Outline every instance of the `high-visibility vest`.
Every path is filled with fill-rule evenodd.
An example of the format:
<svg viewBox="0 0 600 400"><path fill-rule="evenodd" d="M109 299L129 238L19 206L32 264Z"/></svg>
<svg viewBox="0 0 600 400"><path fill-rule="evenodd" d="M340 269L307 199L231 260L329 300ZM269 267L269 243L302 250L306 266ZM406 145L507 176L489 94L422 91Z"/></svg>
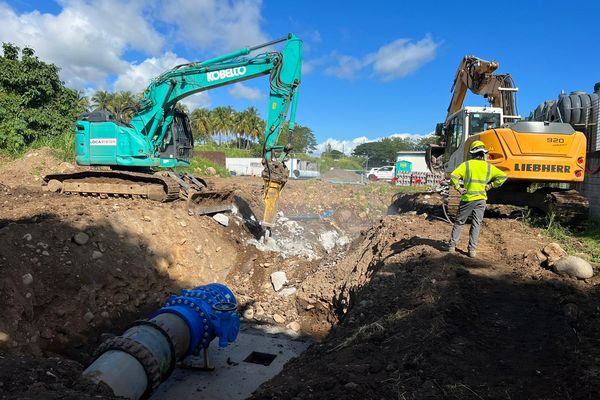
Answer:
<svg viewBox="0 0 600 400"><path fill-rule="evenodd" d="M473 159L464 162L451 173L451 181L453 186L458 189L461 182L467 193L461 196L461 201L487 200L486 186L489 182L494 189L500 186L506 181L507 177L505 173L496 167L483 160Z"/></svg>

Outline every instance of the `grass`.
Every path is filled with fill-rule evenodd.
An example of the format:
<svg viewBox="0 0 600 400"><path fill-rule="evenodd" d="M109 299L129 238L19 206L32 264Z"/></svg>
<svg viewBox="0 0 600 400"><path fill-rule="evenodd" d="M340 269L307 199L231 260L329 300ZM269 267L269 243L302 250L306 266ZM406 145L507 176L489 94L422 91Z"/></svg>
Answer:
<svg viewBox="0 0 600 400"><path fill-rule="evenodd" d="M524 219L530 225L542 229L546 235L561 244L567 253L572 254L583 253L587 254L592 262L600 263L600 222L590 219L584 229L574 230L559 224L552 215L544 217L533 217L530 212Z"/></svg>
<svg viewBox="0 0 600 400"><path fill-rule="evenodd" d="M224 177L229 177L230 175L229 171L224 167L220 165L205 159L198 157L194 157L191 161L190 166L186 167L176 167L175 170L179 172L185 172L200 176L207 175L206 169L210 167L214 168L217 176Z"/></svg>

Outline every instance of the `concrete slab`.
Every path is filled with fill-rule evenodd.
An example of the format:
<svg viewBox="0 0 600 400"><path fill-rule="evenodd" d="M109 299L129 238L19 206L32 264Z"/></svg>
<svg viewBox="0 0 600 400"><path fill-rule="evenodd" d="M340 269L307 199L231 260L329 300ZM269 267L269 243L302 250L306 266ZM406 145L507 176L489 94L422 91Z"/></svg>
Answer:
<svg viewBox="0 0 600 400"><path fill-rule="evenodd" d="M225 348L218 348L215 340L209 349L209 357L211 365L215 367L215 371L203 371L177 368L169 379L160 386L150 398L150 400L191 399L216 400L240 400L248 398L261 384L279 373L289 360L298 356L310 345L309 341L302 340L267 328L262 331L252 327L243 327L236 342ZM253 352L267 353L276 356L268 366L243 361ZM202 356L197 359L197 365L202 365Z"/></svg>

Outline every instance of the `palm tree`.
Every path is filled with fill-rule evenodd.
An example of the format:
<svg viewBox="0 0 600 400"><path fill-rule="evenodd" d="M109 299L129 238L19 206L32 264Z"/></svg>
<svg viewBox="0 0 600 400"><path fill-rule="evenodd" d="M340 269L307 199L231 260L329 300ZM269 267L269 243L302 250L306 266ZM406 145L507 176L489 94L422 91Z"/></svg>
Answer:
<svg viewBox="0 0 600 400"><path fill-rule="evenodd" d="M219 134L219 145L223 144L222 143L222 134L224 133L228 135L232 130L233 122L232 120L234 111L230 105L226 107L216 107L213 111L215 119L215 129Z"/></svg>
<svg viewBox="0 0 600 400"><path fill-rule="evenodd" d="M110 111L118 117L116 118L128 120L131 119L134 109L138 102L136 97L131 92L127 91L122 91L124 92L119 92L112 95L112 98L108 106L109 111Z"/></svg>
<svg viewBox="0 0 600 400"><path fill-rule="evenodd" d="M76 106L78 110L79 113L88 112L90 108L90 99L84 95L85 94L81 91L77 91L76 94L77 98L76 99Z"/></svg>
<svg viewBox="0 0 600 400"><path fill-rule="evenodd" d="M200 138L207 142L210 140L215 133L215 124L214 118L212 114L208 109L204 108L196 109L191 113L191 121L192 127L195 137Z"/></svg>
<svg viewBox="0 0 600 400"><path fill-rule="evenodd" d="M253 139L260 141L260 139L264 133L265 127L265 121L259 116L258 111L255 107L249 107L244 111L245 117L245 123L246 133L250 140L246 143L247 147L249 145L249 141Z"/></svg>
<svg viewBox="0 0 600 400"><path fill-rule="evenodd" d="M106 91L102 90L97 90L91 98L92 106L96 110L107 110L111 102L114 95Z"/></svg>

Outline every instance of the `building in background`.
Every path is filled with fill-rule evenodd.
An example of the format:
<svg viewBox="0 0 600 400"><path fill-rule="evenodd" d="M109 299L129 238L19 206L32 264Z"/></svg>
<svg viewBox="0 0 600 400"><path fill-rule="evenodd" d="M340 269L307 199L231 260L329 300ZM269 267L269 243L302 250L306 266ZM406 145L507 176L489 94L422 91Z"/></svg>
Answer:
<svg viewBox="0 0 600 400"><path fill-rule="evenodd" d="M262 158L235 158L227 157L225 160L226 168L232 175L241 176L261 176L263 168L262 162ZM320 176L318 165L315 162L300 160L292 158L287 160L285 163L290 173L290 178L297 179L319 178Z"/></svg>
<svg viewBox="0 0 600 400"><path fill-rule="evenodd" d="M409 163L410 167L410 171L402 171L405 172L429 172L425 159L426 153L425 151L401 151L397 153L396 161L396 165L401 162Z"/></svg>

